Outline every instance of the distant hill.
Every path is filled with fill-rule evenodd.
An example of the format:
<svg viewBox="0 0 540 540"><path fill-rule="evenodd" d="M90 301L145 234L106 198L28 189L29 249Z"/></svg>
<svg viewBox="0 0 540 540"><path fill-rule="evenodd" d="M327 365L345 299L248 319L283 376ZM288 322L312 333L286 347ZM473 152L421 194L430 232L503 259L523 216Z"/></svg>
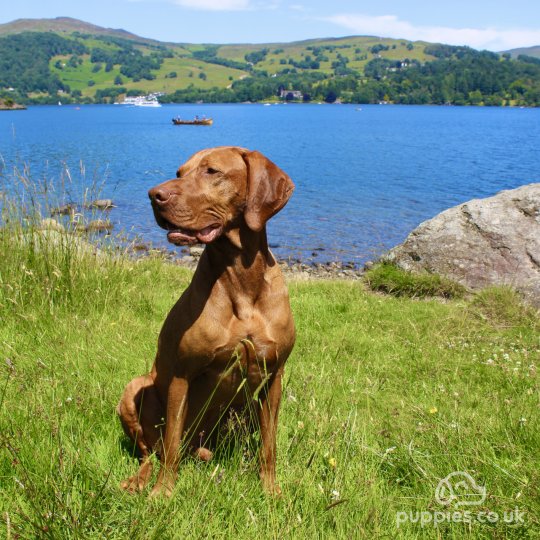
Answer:
<svg viewBox="0 0 540 540"><path fill-rule="evenodd" d="M156 41L138 36L122 29L115 29L105 28L73 18L67 17L58 17L53 19L18 19L8 23L0 24L0 36L28 32L52 32L62 34L71 34L76 31L85 34L108 36L113 36L129 40L141 42L156 42Z"/></svg>
<svg viewBox="0 0 540 540"><path fill-rule="evenodd" d="M8 98L21 103L96 103L122 101L126 95L160 93L162 102L181 102L306 101L425 104L488 105L540 105L540 62L534 58L510 60L491 52L424 42L368 36L352 36L340 38L321 38L289 43L254 44L212 44L166 43L141 37L121 29L109 29L67 17L52 19L23 19L0 25L0 98Z"/></svg>
<svg viewBox="0 0 540 540"><path fill-rule="evenodd" d="M382 58L397 62L405 59L422 63L435 57L425 53L426 43L365 36L353 36L342 38L322 38L289 43L212 45L164 43L144 38L123 30L108 29L68 17L60 17L53 19L20 19L0 26L0 37L23 40L34 40L26 48L49 48L57 54L47 56L48 69L52 78L58 80L59 84L49 82L40 86L51 88L55 86L58 91L80 92L82 99L99 99L116 94L113 87L124 88L126 92L161 92L169 94L193 88L197 91L207 91L213 88L226 89L256 73L265 73L270 77L286 72L305 74L309 77L323 77L352 75L360 76L368 62L374 58ZM63 46L38 45L36 39L44 34L63 36L67 41ZM129 56L135 54L143 55L146 68L139 62ZM41 99L41 88L35 88L39 91L31 95L31 99ZM9 80L9 87L17 87L16 81ZM2 85L1 57L0 59L0 89ZM153 65L150 59L160 57ZM137 47L129 51L130 43ZM16 54L14 48L7 55ZM24 91L32 90L27 84ZM30 33L34 37L25 37Z"/></svg>
<svg viewBox="0 0 540 540"><path fill-rule="evenodd" d="M506 51L503 51L503 53L509 53L512 57L516 58L520 55L525 55L533 57L540 58L540 45L536 46L517 48Z"/></svg>

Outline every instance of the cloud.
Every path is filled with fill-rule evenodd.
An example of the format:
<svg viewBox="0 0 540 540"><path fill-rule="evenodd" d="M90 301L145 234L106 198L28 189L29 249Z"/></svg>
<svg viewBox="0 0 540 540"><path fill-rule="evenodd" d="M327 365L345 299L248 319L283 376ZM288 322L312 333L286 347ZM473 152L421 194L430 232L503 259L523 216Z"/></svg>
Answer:
<svg viewBox="0 0 540 540"><path fill-rule="evenodd" d="M416 26L407 21L401 20L395 15L372 16L359 14L339 14L323 19L353 31L358 34L373 35L384 37L400 38L457 45L467 45L479 49L485 49L499 51L518 47L536 45L540 44L540 29L532 29L466 28L455 28L440 26Z"/></svg>
<svg viewBox="0 0 540 540"><path fill-rule="evenodd" d="M250 0L173 0L173 3L180 6L198 10L211 11L237 11L248 10L250 7Z"/></svg>
<svg viewBox="0 0 540 540"><path fill-rule="evenodd" d="M165 0L170 3L193 10L206 11L246 11L273 10L277 9L281 4L281 0ZM127 0L130 1L146 1L144 0Z"/></svg>

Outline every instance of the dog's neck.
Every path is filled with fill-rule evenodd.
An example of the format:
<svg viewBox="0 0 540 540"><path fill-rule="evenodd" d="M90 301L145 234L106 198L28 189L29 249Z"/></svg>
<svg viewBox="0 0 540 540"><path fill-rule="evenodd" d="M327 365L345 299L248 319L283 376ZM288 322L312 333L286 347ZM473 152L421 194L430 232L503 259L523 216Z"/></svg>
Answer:
<svg viewBox="0 0 540 540"><path fill-rule="evenodd" d="M255 302L258 297L265 282L264 276L268 268L276 264L275 260L269 250L265 228L259 232L252 231L245 224L227 231L216 241L206 246L205 252L207 271L211 272L215 280L223 280L229 282L231 286L226 289L233 292L245 300Z"/></svg>

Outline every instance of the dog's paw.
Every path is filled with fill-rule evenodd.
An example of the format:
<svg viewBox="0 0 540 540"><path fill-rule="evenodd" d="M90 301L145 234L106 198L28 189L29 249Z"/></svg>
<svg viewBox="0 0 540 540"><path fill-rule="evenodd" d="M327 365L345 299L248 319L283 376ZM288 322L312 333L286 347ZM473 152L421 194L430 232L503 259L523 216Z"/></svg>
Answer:
<svg viewBox="0 0 540 540"><path fill-rule="evenodd" d="M172 487L159 483L157 483L153 488L149 494L149 498L153 499L161 497L171 498L173 491Z"/></svg>
<svg viewBox="0 0 540 540"><path fill-rule="evenodd" d="M275 484L271 487L265 487L266 494L276 497L282 497L282 492L281 487L277 484Z"/></svg>
<svg viewBox="0 0 540 540"><path fill-rule="evenodd" d="M272 479L266 478L268 477L261 476L262 486L267 495L278 497L282 497L282 491L279 485Z"/></svg>
<svg viewBox="0 0 540 540"><path fill-rule="evenodd" d="M142 492L147 485L151 477L152 469L152 465L149 459L146 459L141 465L136 475L132 476L125 480L121 482L120 487L130 493Z"/></svg>
<svg viewBox="0 0 540 540"><path fill-rule="evenodd" d="M201 461L208 462L213 458L213 452L204 447L199 447L194 451L193 456L196 458L200 459Z"/></svg>
<svg viewBox="0 0 540 540"><path fill-rule="evenodd" d="M143 491L146 486L149 480L140 475L134 475L125 480L120 483L120 487L130 493L135 493Z"/></svg>
<svg viewBox="0 0 540 540"><path fill-rule="evenodd" d="M165 497L169 498L172 494L176 483L177 476L176 471L172 469L168 469L163 466L161 467L157 480L149 495L149 498Z"/></svg>

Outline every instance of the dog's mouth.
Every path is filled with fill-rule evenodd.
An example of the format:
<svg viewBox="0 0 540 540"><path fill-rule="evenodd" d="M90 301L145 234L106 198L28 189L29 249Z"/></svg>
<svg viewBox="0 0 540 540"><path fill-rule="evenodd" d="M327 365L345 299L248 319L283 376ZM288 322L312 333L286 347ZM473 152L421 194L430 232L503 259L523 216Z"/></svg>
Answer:
<svg viewBox="0 0 540 540"><path fill-rule="evenodd" d="M159 221L159 225L168 231L167 236L168 241L176 245L189 245L199 243L207 244L212 242L220 236L222 231L222 226L217 223L212 224L198 230L180 227L162 218Z"/></svg>

